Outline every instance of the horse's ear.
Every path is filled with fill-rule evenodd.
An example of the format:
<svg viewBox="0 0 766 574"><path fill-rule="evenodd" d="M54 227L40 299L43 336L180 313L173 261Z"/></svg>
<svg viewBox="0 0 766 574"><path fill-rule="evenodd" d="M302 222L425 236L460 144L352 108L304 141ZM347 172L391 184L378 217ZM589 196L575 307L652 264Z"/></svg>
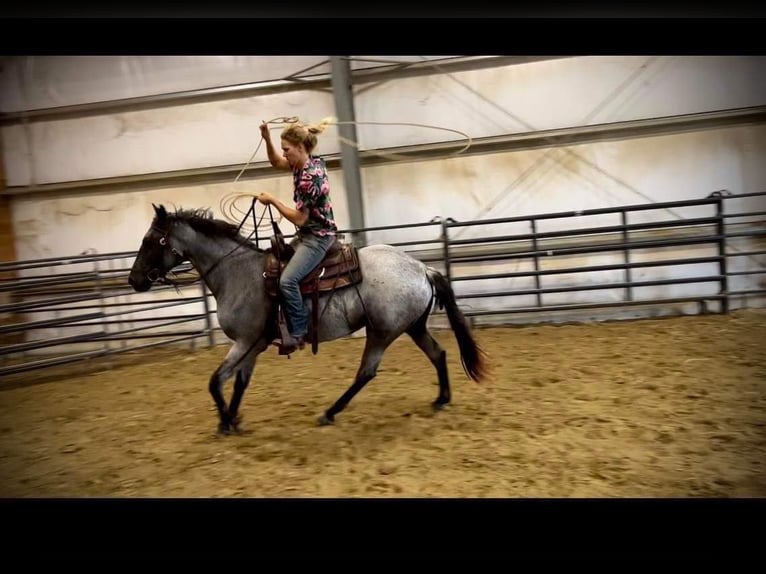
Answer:
<svg viewBox="0 0 766 574"><path fill-rule="evenodd" d="M163 222L167 216L167 212L163 204L158 206L153 203L152 204L152 205L155 211L158 222Z"/></svg>

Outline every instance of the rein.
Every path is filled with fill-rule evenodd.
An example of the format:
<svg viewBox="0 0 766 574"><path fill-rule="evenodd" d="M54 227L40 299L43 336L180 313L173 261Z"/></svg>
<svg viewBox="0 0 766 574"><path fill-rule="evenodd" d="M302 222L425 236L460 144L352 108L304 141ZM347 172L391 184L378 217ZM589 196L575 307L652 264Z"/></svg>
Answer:
<svg viewBox="0 0 766 574"><path fill-rule="evenodd" d="M251 205L237 228L237 233L239 233L242 227L251 213L252 215L255 228L246 238L248 241L255 233L255 245L258 246L258 228L266 213L266 209L264 209L258 221L256 223L255 204L257 199L253 197ZM206 271L197 268L201 280L205 281L211 272L224 260L244 245L244 243L239 243L234 248L220 258ZM161 235L159 242L162 247L170 247L172 253L181 258L185 255L175 248L169 245L168 240L169 231L165 231L153 226L152 229ZM268 212L273 225L274 220L270 205L268 205Z"/></svg>

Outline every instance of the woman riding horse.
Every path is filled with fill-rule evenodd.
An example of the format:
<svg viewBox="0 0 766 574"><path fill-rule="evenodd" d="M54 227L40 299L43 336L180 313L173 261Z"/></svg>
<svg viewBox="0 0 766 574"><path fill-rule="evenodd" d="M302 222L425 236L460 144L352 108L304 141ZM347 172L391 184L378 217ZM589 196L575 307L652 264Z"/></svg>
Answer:
<svg viewBox="0 0 766 574"><path fill-rule="evenodd" d="M282 272L279 283L290 339L280 343L280 354L288 354L303 347L308 330L308 311L300 291L300 281L310 273L322 260L335 239L337 229L333 213L326 167L323 158L311 155L317 144L317 134L322 132L330 122L330 117L316 125L290 124L281 134L282 157L278 154L271 140L268 124L264 121L259 128L265 141L269 162L277 169L292 170L295 208L288 207L268 192L259 193L258 200L265 205L274 205L281 214L298 228L292 244L295 252Z"/></svg>

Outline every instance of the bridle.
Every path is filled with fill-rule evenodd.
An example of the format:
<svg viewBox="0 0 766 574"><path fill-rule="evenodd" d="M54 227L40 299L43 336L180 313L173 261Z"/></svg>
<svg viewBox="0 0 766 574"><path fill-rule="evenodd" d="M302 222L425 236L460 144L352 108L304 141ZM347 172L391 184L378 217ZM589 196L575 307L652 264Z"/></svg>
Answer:
<svg viewBox="0 0 766 574"><path fill-rule="evenodd" d="M171 251L179 261L169 269L171 269L183 260L184 256L182 252L170 245L168 239L169 231L162 230L153 225L150 229L160 235L158 242L163 248L170 247ZM170 281L166 279L165 273L161 273L158 268L154 267L147 272L147 277L151 282L170 283Z"/></svg>
<svg viewBox="0 0 766 574"><path fill-rule="evenodd" d="M164 248L169 247L178 260L170 269L179 264L184 258L184 254L170 244L168 238L170 230L164 230L152 225L149 229L160 235L159 244ZM249 238L255 233L256 245L258 240L258 227L266 213L267 209L264 209L259 221L255 224L255 207L256 199L253 198L251 206L238 227L237 232L241 229L250 214L252 214L255 225L254 232L251 232ZM213 270L222 261L244 245L240 243L235 247L215 262L208 270L203 272L201 269L197 269L201 279L204 280ZM151 268L147 274L147 278L153 282L158 282L168 284L173 284L156 268ZM271 210L271 205L267 205L268 213L274 225L274 220Z"/></svg>
<svg viewBox="0 0 766 574"><path fill-rule="evenodd" d="M162 235L159 240L159 244L164 247L168 245L167 236L168 238L168 233L161 230L153 226L152 225L152 230ZM174 247L170 246L172 253L177 256L183 258L183 253L179 251Z"/></svg>

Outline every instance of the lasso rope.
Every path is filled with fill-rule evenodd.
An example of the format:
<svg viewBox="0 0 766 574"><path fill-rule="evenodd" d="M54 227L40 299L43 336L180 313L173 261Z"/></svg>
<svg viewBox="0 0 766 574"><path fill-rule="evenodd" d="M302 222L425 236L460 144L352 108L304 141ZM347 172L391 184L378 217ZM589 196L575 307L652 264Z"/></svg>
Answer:
<svg viewBox="0 0 766 574"><path fill-rule="evenodd" d="M220 211L230 222L239 224L241 229L259 235L258 231L262 229L261 222L265 213L265 205L257 224L253 225L245 221L255 203L253 201L255 194L233 193L222 197L219 206ZM348 121L331 121L328 125L352 124L357 125L383 125L417 127L440 130L455 133L466 139L467 143L461 148L446 155L445 157L456 156L466 151L472 145L472 138L467 134L458 130L425 124L400 122ZM412 157L400 154L379 152L374 150L365 150L365 153L389 159L393 161L412 161ZM280 116L264 122L268 124L290 124L301 122L297 116L288 117ZM241 176L257 154L263 142L263 136L252 154L235 178L234 183L237 183ZM359 143L338 135L338 140L359 150ZM247 207L244 209L236 203L243 199L247 201ZM277 222L281 221L283 215L279 214ZM271 223L267 222L266 227L271 230Z"/></svg>
<svg viewBox="0 0 766 574"><path fill-rule="evenodd" d="M265 227L262 223L266 210L267 206L263 206L263 210L256 224L250 224L247 218L252 208L254 210L256 204L253 200L257 196L254 194L240 193L231 193L222 197L219 206L219 210L227 220L240 225L240 230L247 231L252 234L255 233L257 238L261 232L268 233L271 229L271 222L266 222ZM291 117L280 116L269 120L267 124L287 124L299 122L299 118L295 116ZM263 142L263 136L251 156L235 178L234 183L237 183L239 179L258 152ZM244 209L236 203L243 198L246 202L247 207ZM277 222L282 221L282 215L278 211ZM255 221L255 213L253 218Z"/></svg>
<svg viewBox="0 0 766 574"><path fill-rule="evenodd" d="M396 122L350 121L345 121L341 122L332 122L332 125L350 124L359 125L387 125L417 127L446 131L458 134L464 137L468 142L460 149L445 155L445 157L449 157L457 155L467 150L472 145L472 138L467 134L461 131L455 129L417 123ZM374 150L365 150L365 153L391 159L395 161L412 161L412 157L399 154L378 152ZM359 149L359 143L338 135L340 141Z"/></svg>

